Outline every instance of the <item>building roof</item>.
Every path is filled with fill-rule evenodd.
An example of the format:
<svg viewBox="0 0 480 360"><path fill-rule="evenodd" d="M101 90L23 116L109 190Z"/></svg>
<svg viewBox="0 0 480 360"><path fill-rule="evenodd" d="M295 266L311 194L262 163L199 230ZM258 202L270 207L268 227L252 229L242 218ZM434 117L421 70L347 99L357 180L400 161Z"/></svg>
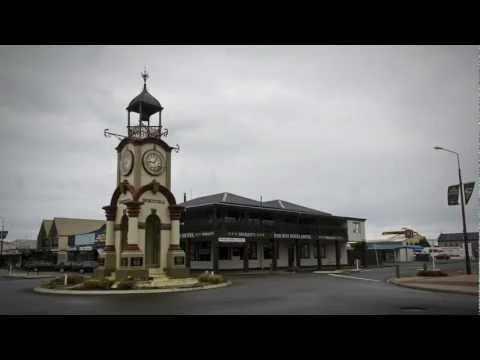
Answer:
<svg viewBox="0 0 480 360"><path fill-rule="evenodd" d="M443 233L445 234L440 234L438 238L438 242L449 241L463 241L463 233ZM468 232L467 235L467 241L479 242L479 232Z"/></svg>
<svg viewBox="0 0 480 360"><path fill-rule="evenodd" d="M105 225L106 221L104 220L83 219L67 218L54 218L53 222L57 231L57 236L64 236L89 233L97 230Z"/></svg>
<svg viewBox="0 0 480 360"><path fill-rule="evenodd" d="M149 77L146 71L142 74L144 81L144 86L142 92L133 99L128 105L127 110L138 113L142 113L148 117L153 114L162 110L163 108L158 100L149 93L146 86L146 79Z"/></svg>
<svg viewBox="0 0 480 360"><path fill-rule="evenodd" d="M275 208L279 209L292 211L297 212L309 212L321 215L329 215L331 216L332 214L313 209L296 204L283 200L275 200L264 202L263 202L262 206L267 207Z"/></svg>
<svg viewBox="0 0 480 360"><path fill-rule="evenodd" d="M37 240L41 240L41 237L46 236L48 237L48 235L53 224L53 220L51 219L44 219L41 224L40 227L37 237ZM43 229L43 233L42 231Z"/></svg>
<svg viewBox="0 0 480 360"><path fill-rule="evenodd" d="M262 202L253 199L226 192L219 193L196 198L180 204L178 204L186 208L190 208L215 204L236 205L251 207L271 209L281 210L291 212L302 212L316 215L333 216L332 214L306 207L283 200L274 200Z"/></svg>
<svg viewBox="0 0 480 360"><path fill-rule="evenodd" d="M48 234L53 224L53 220L49 219L45 219L47 220L43 220L42 225L44 228L47 234Z"/></svg>

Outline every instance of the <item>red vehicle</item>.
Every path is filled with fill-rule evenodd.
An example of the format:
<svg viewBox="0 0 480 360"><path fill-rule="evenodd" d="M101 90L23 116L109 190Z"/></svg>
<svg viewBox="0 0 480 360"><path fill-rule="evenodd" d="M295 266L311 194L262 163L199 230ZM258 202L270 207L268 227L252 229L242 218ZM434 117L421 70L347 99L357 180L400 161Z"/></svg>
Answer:
<svg viewBox="0 0 480 360"><path fill-rule="evenodd" d="M437 255L434 257L438 260L448 260L450 259L450 255L445 253L442 253Z"/></svg>

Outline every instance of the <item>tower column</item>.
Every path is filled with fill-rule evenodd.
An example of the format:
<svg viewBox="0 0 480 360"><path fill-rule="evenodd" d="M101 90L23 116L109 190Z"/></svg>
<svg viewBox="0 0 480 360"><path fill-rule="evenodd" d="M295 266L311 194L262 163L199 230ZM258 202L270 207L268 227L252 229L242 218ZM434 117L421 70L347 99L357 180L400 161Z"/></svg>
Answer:
<svg viewBox="0 0 480 360"><path fill-rule="evenodd" d="M140 251L138 244L138 216L140 212L140 206L144 203L136 201L129 201L125 203L127 207L128 223L128 230L127 245L126 249L128 252L133 251Z"/></svg>
<svg viewBox="0 0 480 360"><path fill-rule="evenodd" d="M126 248L122 251L119 265L115 271L115 278L119 280L130 277L138 279L144 279L148 277L148 272L145 268L144 263L144 255L141 251L138 245L138 216L140 212L140 208L143 202L140 202L131 200L124 203L127 207L128 223L127 244Z"/></svg>
<svg viewBox="0 0 480 360"><path fill-rule="evenodd" d="M116 209L111 206L102 207L104 208L106 215L106 234L104 251L105 253L105 260L104 265L106 269L113 269L116 267L115 254L115 241L114 224Z"/></svg>
<svg viewBox="0 0 480 360"><path fill-rule="evenodd" d="M175 206L169 206L171 220L170 247L171 249L176 248L174 249L180 248L180 223L181 215L183 211L183 207L175 205Z"/></svg>
<svg viewBox="0 0 480 360"><path fill-rule="evenodd" d="M183 207L176 205L171 205L169 208L170 212L171 224L170 239L170 243L167 255L167 275L172 278L189 277L189 272L186 266L185 256L185 252L180 246L180 222L181 216L183 212Z"/></svg>

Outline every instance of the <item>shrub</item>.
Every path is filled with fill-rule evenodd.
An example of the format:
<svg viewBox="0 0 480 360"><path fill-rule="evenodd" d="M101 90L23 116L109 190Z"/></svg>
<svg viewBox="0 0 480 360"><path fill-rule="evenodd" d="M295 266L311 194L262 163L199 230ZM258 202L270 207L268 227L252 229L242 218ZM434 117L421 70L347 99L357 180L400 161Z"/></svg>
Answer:
<svg viewBox="0 0 480 360"><path fill-rule="evenodd" d="M438 270L432 271L434 270L422 270L418 272L417 271L417 276L426 276L435 277L435 276L439 277L444 276L448 276L448 274L444 272Z"/></svg>
<svg viewBox="0 0 480 360"><path fill-rule="evenodd" d="M135 283L133 280L126 278L128 279L122 280L117 284L116 289L121 290L130 290L135 288Z"/></svg>
<svg viewBox="0 0 480 360"><path fill-rule="evenodd" d="M106 290L110 289L114 282L115 281L113 281L109 279L89 279L85 281L78 287L78 289L85 290Z"/></svg>
<svg viewBox="0 0 480 360"><path fill-rule="evenodd" d="M206 283L217 284L225 282L224 277L221 275L216 275L209 273L205 273L198 276L198 278L199 282Z"/></svg>
<svg viewBox="0 0 480 360"><path fill-rule="evenodd" d="M62 277L55 278L51 280L46 284L43 286L50 289L54 289L58 287L63 287L65 283L65 279L62 275ZM67 286L72 286L77 285L83 282L84 281L84 277L80 275L68 275L67 278Z"/></svg>

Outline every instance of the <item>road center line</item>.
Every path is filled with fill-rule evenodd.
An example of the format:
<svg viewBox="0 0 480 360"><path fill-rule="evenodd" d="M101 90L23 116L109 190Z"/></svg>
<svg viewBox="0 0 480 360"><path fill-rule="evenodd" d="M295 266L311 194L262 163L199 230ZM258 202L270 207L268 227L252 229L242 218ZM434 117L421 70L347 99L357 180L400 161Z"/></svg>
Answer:
<svg viewBox="0 0 480 360"><path fill-rule="evenodd" d="M365 280L368 281L380 282L380 280L366 278L351 276L335 274L327 274L331 276L344 278L351 279Z"/></svg>

